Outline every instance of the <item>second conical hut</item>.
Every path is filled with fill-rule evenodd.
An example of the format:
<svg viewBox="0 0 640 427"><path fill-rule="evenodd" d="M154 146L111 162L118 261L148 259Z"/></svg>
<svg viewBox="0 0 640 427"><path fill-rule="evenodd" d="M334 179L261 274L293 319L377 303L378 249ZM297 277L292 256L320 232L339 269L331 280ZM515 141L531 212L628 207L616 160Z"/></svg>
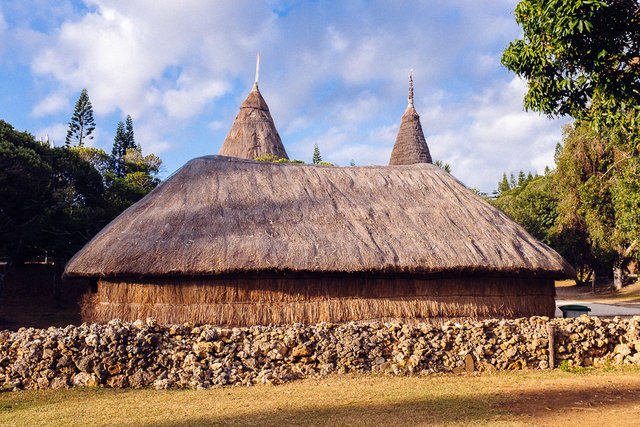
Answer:
<svg viewBox="0 0 640 427"><path fill-rule="evenodd" d="M420 163L432 163L432 159L423 132L418 114L413 105L413 87L412 70L410 76L408 106L402 118L400 126L390 158L389 165L406 165Z"/></svg>
<svg viewBox="0 0 640 427"><path fill-rule="evenodd" d="M246 99L240 106L240 110L219 152L220 155L254 160L259 157L270 154L279 158L289 159L276 128L267 105L258 88L259 66L260 57L258 54L255 82L253 88Z"/></svg>

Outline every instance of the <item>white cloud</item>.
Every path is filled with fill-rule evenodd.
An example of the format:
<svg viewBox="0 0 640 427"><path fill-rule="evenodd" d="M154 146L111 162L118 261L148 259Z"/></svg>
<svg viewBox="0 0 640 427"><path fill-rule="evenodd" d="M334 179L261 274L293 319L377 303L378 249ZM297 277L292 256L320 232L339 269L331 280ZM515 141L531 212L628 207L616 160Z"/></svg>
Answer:
<svg viewBox="0 0 640 427"><path fill-rule="evenodd" d="M166 91L163 96L162 105L164 106L170 117L182 119L193 117L199 113L205 104L211 100L224 94L229 90L230 86L227 82L219 80L205 81L181 76L178 80L179 89Z"/></svg>
<svg viewBox="0 0 640 427"><path fill-rule="evenodd" d="M33 108L32 113L33 117L39 117L66 110L70 110L70 103L66 95L59 93L53 93L49 95L41 101Z"/></svg>
<svg viewBox="0 0 640 427"><path fill-rule="evenodd" d="M553 167L553 155L555 146L561 137L561 128L558 121L552 121L543 116L522 110L522 100L527 88L521 80L515 78L508 82L499 82L456 109L445 114L461 117L465 124L457 127L450 127L445 131L436 133L427 140L434 158L441 159L452 164L453 174L468 185L477 187L486 192L494 190L503 172L511 173L521 170L542 172L545 166Z"/></svg>

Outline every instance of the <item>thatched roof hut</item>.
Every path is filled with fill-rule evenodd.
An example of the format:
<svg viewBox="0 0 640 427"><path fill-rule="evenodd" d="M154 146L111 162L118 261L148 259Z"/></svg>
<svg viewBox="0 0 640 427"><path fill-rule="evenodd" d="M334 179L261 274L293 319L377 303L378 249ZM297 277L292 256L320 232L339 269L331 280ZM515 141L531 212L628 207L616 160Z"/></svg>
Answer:
<svg viewBox="0 0 640 427"><path fill-rule="evenodd" d="M220 152L234 156L206 156L192 160L105 227L66 266L65 277L89 277L94 283L94 292L84 301L83 316L86 321L107 321L115 317L131 320L152 316L165 323L192 322L225 325L242 325L400 318L406 319L554 315L554 279L570 277L575 273L561 256L529 235L521 226L468 190L452 176L433 165L411 100L400 129L391 161L409 164L396 166L338 167L260 162L249 160L266 153L287 157L265 103L257 88L257 83L244 104Z"/></svg>
<svg viewBox="0 0 640 427"><path fill-rule="evenodd" d="M240 106L240 110L219 152L220 155L248 159L252 160L267 154L272 154L279 158L289 159L276 128L267 105L258 88L259 55L255 82L253 88L246 99Z"/></svg>
<svg viewBox="0 0 640 427"><path fill-rule="evenodd" d="M321 167L312 165L265 163L220 156L208 156L194 159L108 225L68 263L65 273L68 277L91 277L97 281L97 291L84 313L88 320L106 321L114 317L132 319L154 316L165 322L190 321L232 325L357 320L379 318L401 318L515 316L538 314L554 315L554 279L572 276L573 270L556 252L533 238L508 217L465 188L460 182L434 165L424 163L407 166Z"/></svg>
<svg viewBox="0 0 640 427"><path fill-rule="evenodd" d="M432 163L432 159L423 132L417 111L415 110L413 100L413 83L412 74L410 74L408 105L402 118L390 159L389 165L406 165L418 163Z"/></svg>

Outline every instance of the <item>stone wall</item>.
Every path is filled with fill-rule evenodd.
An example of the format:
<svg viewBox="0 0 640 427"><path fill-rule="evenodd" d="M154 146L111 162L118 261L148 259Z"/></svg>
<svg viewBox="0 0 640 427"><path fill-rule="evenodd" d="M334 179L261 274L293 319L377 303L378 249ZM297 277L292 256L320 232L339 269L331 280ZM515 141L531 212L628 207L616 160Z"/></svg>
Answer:
<svg viewBox="0 0 640 427"><path fill-rule="evenodd" d="M538 317L509 320L487 320L445 324L441 327L392 323L364 323L270 326L226 329L208 326L160 326L152 319L130 323L114 320L105 325L95 324L44 329L23 328L16 332L0 331L0 385L5 389L36 389L78 386L134 387L153 386L159 389L174 387L203 388L230 385L274 384L300 378L346 372L377 372L395 375L548 368L548 324L554 325L556 363L569 368L610 364L640 364L640 318L605 320L584 316L577 319L553 319Z"/></svg>

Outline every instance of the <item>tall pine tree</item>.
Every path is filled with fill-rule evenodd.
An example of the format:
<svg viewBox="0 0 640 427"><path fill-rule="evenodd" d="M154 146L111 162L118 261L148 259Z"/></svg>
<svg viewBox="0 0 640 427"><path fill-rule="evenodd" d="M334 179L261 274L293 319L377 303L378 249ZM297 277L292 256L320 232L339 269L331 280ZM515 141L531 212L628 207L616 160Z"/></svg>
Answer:
<svg viewBox="0 0 640 427"><path fill-rule="evenodd" d="M508 179L506 173L503 173L503 175L502 180L498 183L498 187L497 191L499 195L500 194L504 192L509 190L511 187Z"/></svg>
<svg viewBox="0 0 640 427"><path fill-rule="evenodd" d="M322 160L322 159L319 148L317 143L315 143L314 146L313 156L312 159L312 163L317 165L318 164L323 161Z"/></svg>
<svg viewBox="0 0 640 427"><path fill-rule="evenodd" d="M111 155L113 169L117 177L123 177L124 175L123 165L127 147L127 132L125 129L125 124L121 121L117 124L117 128Z"/></svg>
<svg viewBox="0 0 640 427"><path fill-rule="evenodd" d="M131 148L141 152L141 147L136 144L135 142L133 126L131 115L127 115L125 125L125 138L126 144L125 153L126 155L126 149Z"/></svg>
<svg viewBox="0 0 640 427"><path fill-rule="evenodd" d="M131 116L127 114L125 122L120 121L118 124L111 156L112 167L117 177L123 177L128 173L125 169L125 157L127 153L127 150L133 149L141 153L141 146L135 143L133 124Z"/></svg>
<svg viewBox="0 0 640 427"><path fill-rule="evenodd" d="M86 139L94 139L91 135L95 128L95 122L94 124L92 105L89 99L88 93L86 89L83 89L76 103L73 115L71 119L65 141L66 146L76 145L79 146L83 146Z"/></svg>

